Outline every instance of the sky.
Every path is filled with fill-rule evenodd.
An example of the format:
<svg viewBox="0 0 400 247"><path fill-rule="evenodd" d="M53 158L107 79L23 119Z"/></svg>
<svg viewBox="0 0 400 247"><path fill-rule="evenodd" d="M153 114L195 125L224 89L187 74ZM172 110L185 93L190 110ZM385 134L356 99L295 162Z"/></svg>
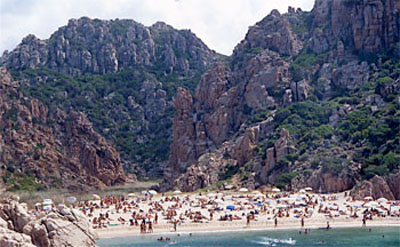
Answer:
<svg viewBox="0 0 400 247"><path fill-rule="evenodd" d="M230 55L235 45L243 39L249 27L270 13L271 9L277 9L282 13L287 12L288 6L299 8L310 11L315 0L0 0L0 55L6 50L13 50L26 35L33 34L41 39L46 39L60 27L66 25L69 19L85 16L92 18L107 19L132 19L145 25L149 26L158 21L163 21L178 29L190 29L212 49L226 55Z"/></svg>

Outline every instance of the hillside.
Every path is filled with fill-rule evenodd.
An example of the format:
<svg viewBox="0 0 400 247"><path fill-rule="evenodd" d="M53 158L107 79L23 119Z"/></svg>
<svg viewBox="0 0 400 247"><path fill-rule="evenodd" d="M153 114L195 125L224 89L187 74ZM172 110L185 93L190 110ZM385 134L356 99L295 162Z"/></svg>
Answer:
<svg viewBox="0 0 400 247"><path fill-rule="evenodd" d="M398 189L400 142L399 112L400 72L400 30L398 25L400 5L398 1L322 1L317 1L311 13L290 8L287 14L281 14L276 10L250 28L244 40L238 44L228 63L219 63L205 73L193 94L183 88L179 89L175 102L177 110L173 123L174 142L171 147L171 155L161 188L178 188L187 191L230 184L255 188L265 185L274 185L286 189L299 189L309 186L319 192L334 192L347 190L358 184L357 189L379 191L373 186L381 186L383 193L387 198L400 198ZM380 185L365 185L360 182L373 178Z"/></svg>
<svg viewBox="0 0 400 247"><path fill-rule="evenodd" d="M171 139L171 120L174 111L171 101L177 87L182 86L193 89L201 74L212 62L220 57L208 47L189 30L178 30L160 21L148 28L132 20L112 20L108 21L84 17L77 19L71 19L66 26L61 27L48 40L40 40L29 34L14 51L4 53L0 61L12 74L15 79L21 81L21 89L25 94L39 99L46 104L51 112L59 108L67 112L72 110L85 112L97 131L116 147L126 170L143 178L160 176L168 158Z"/></svg>
<svg viewBox="0 0 400 247"><path fill-rule="evenodd" d="M27 36L15 50L3 54L0 61L20 84L24 95L40 99L53 114L60 109L66 112L81 111L86 113L95 130L105 137L119 152L125 171L136 174L140 178L163 177L159 190L179 189L186 191L230 185L254 188L277 186L284 189L298 189L310 186L314 191L334 192L352 189L358 197L366 191L389 198L400 199L400 109L400 2L396 0L316 0L314 8L309 12L289 7L288 13L282 14L275 10L250 28L230 57L224 57L211 50L189 30L177 30L162 22L146 27L131 20L116 20L106 21L86 18L74 19L54 33L48 40L40 40L31 35Z"/></svg>
<svg viewBox="0 0 400 247"><path fill-rule="evenodd" d="M33 191L54 188L65 188L71 190L80 191L92 188L100 188L124 183L126 179L119 156L116 150L107 143L105 139L92 129L92 125L87 119L84 113L72 111L68 114L60 110L50 113L45 105L36 99L24 96L19 90L18 82L12 81L10 75L5 68L0 67L0 173L2 180L0 187L4 184L5 189L12 191L27 190Z"/></svg>

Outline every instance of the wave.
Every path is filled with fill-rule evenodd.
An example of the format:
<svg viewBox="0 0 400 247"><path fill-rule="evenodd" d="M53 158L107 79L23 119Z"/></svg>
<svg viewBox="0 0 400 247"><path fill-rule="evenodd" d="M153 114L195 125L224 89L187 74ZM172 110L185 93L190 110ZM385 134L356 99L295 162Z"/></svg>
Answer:
<svg viewBox="0 0 400 247"><path fill-rule="evenodd" d="M260 238L263 240L259 241L254 241L255 243L268 246L278 246L282 244L296 245L296 240L291 239L293 238L285 239L277 239L265 237Z"/></svg>

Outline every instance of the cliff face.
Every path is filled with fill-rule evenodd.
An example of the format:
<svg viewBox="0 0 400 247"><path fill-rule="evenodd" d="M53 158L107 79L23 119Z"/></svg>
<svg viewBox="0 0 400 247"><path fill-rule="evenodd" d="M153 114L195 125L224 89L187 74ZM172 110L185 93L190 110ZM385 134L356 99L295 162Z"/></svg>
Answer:
<svg viewBox="0 0 400 247"><path fill-rule="evenodd" d="M67 112L71 110L85 112L88 118L94 125L94 129L114 145L120 154L121 160L126 171L144 178L161 176L163 169L168 158L172 129L173 105L171 99L175 94L176 88L184 85L190 88L195 88L198 78L219 56L207 46L189 30L177 30L161 21L149 27L131 20L113 20L107 21L83 17L78 19L71 19L66 26L61 27L46 40L40 40L29 34L13 51L4 53L0 60L0 64L8 68L13 75L21 82L21 87L25 94L39 99L52 111L57 107Z"/></svg>
<svg viewBox="0 0 400 247"><path fill-rule="evenodd" d="M185 89L179 89L174 102L177 110L173 123L173 140L170 159L165 173L166 179L161 183L160 189L177 188L188 191L214 186L219 181L255 188L267 184L273 184L285 188L299 189L310 185L315 191L332 192L347 190L376 174L386 176L399 170L398 164L390 158L399 158L399 151L396 115L398 111L387 112L398 104L399 81L397 48L400 40L399 31L399 1L316 1L312 12L305 12L291 8L287 14L281 14L275 10L261 21L250 27L245 39L238 44L229 62L216 64L203 75L193 95ZM381 132L383 126L391 126L395 129L382 132L381 140L376 139L374 132ZM391 198L399 198L395 191L387 190L384 194ZM358 119L365 117L371 126L361 126ZM355 131L365 131L363 136L356 137ZM385 94L377 88L381 87L390 88ZM372 61L373 55L381 58ZM371 87L366 89L368 80Z"/></svg>
<svg viewBox="0 0 400 247"><path fill-rule="evenodd" d="M47 40L40 40L31 34L25 37L19 46L9 53L3 54L1 63L8 68L17 69L46 67L72 75L78 75L88 73L102 74L119 71L131 67L147 67L162 66L168 72L175 70L188 74L191 70L204 69L216 55L214 51L209 50L204 43L188 30L176 30L164 23L159 22L150 27L146 27L131 20L117 20L107 21L82 17L83 18L70 20L67 26L62 27Z"/></svg>
<svg viewBox="0 0 400 247"><path fill-rule="evenodd" d="M312 11L314 18L313 27L318 28L322 28L324 35L317 37L322 40L320 45L328 49L334 47L338 41L342 41L345 47L352 47L358 52L377 52L392 48L398 48L398 43L400 35L400 27L399 23L400 17L400 2L395 0L380 1L364 0L360 1L348 0L317 0ZM313 38L317 38L316 36L318 31L314 31ZM325 51L320 47L315 47L319 51Z"/></svg>
<svg viewBox="0 0 400 247"><path fill-rule="evenodd" d="M94 131L91 124L83 113L72 112L68 114L60 110L50 114L46 106L36 99L25 97L19 90L18 82L12 81L10 75L5 68L1 66L0 73L0 127L2 131L0 139L0 159L3 182L12 189L35 189L55 187L63 187L76 190L91 187L101 188L125 182L126 178L117 151L106 142L104 138Z"/></svg>
<svg viewBox="0 0 400 247"><path fill-rule="evenodd" d="M71 144L60 141L61 145L72 146L61 153L73 160L63 166L74 172L91 167L81 175L97 178L107 185L119 180L118 158L99 147L87 148L87 142L92 143L92 137L77 139L90 128L83 115L74 112L66 114L54 109L82 111L86 113L94 128L116 146L126 170L144 177L165 176L159 188L165 190L175 188L188 191L215 186L221 182L254 188L269 184L286 189L297 189L310 186L316 191L329 192L348 190L377 176L384 179L398 172L400 152L399 131L400 53L399 2L395 0L316 0L313 11L307 12L289 7L288 13L282 14L275 10L250 28L243 41L238 44L229 58L223 59L208 48L191 31L177 30L161 22L147 27L130 20L103 21L86 18L71 21L44 41L29 35L15 50L3 55L1 61L20 81L24 92L44 102L48 108L42 106L28 107L31 115L48 115L42 122L56 122L53 128L61 133L74 132ZM362 187L375 194L377 190L368 184ZM398 193L392 189L384 191L398 199ZM392 188L396 183L381 186ZM89 164L85 162L87 156L91 156ZM97 144L105 141L98 137ZM82 124L85 128L73 129Z"/></svg>

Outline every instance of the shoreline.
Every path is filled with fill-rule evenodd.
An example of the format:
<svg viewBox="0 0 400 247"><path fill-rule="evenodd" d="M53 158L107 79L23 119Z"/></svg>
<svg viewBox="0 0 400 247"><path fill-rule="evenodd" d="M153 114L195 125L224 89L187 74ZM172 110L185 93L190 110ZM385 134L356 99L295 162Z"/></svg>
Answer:
<svg viewBox="0 0 400 247"><path fill-rule="evenodd" d="M164 234L164 235L192 233L213 233L232 232L255 231L285 230L302 229L313 229L326 228L326 222L318 221L314 221L306 222L305 227L302 228L299 221L293 222L282 222L275 228L273 222L269 221L265 222L253 222L248 226L243 222L221 222L221 224L217 224L213 223L209 224L205 223L195 223L191 225L186 225L178 226L178 230L175 232L170 224L155 225L153 233L141 234L138 227L131 227L127 226L103 229L96 229L95 231L100 239L104 239L134 236L158 236ZM329 220L331 228L352 228L363 227L361 220L354 220L338 219L336 220ZM378 219L373 221L368 221L365 227L400 227L400 219L392 219L386 220Z"/></svg>

